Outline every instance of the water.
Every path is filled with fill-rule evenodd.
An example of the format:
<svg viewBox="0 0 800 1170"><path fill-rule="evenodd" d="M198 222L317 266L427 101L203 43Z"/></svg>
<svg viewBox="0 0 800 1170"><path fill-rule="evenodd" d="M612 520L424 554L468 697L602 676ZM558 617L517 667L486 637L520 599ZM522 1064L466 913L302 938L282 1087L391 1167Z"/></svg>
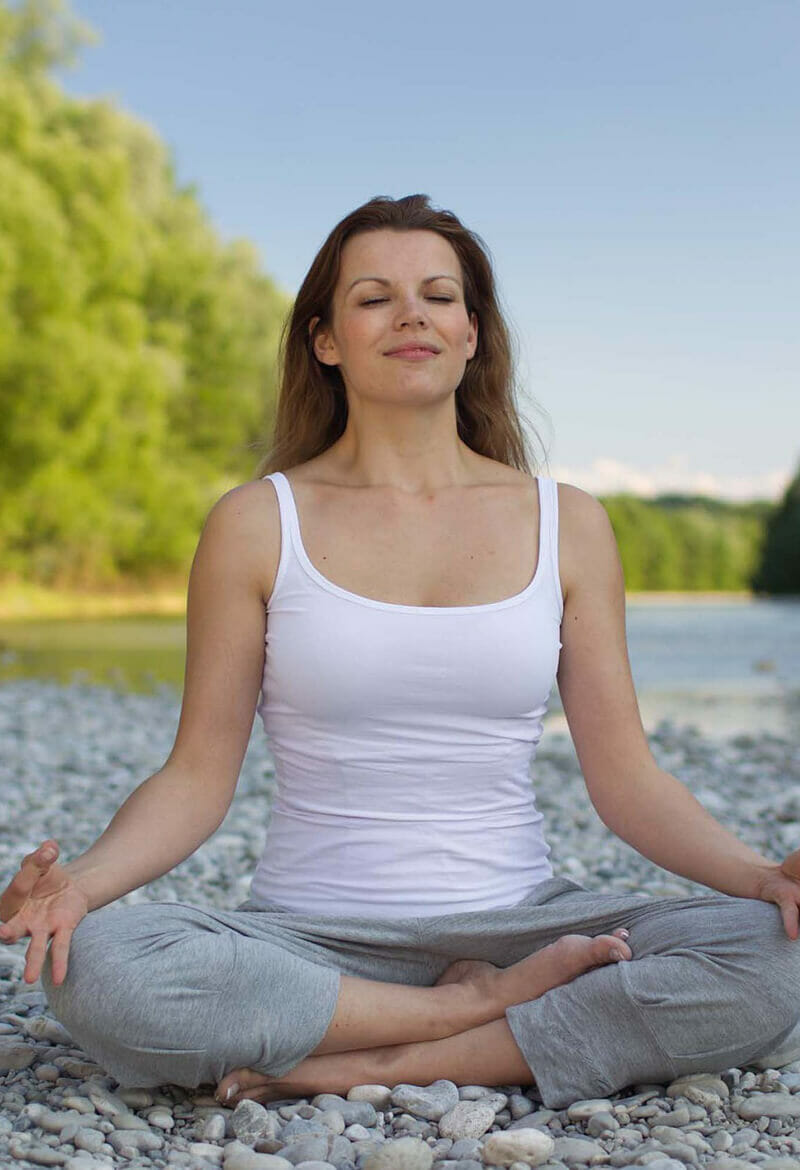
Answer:
<svg viewBox="0 0 800 1170"><path fill-rule="evenodd" d="M627 615L629 652L644 724L650 731L663 719L696 726L709 735L766 731L800 740L800 600L726 600L629 601ZM164 683L182 689L185 651L184 619L135 617L96 620L0 622L0 679L24 676L70 681L75 678L147 692ZM547 728L564 731L566 724L555 689Z"/></svg>
<svg viewBox="0 0 800 1170"><path fill-rule="evenodd" d="M630 601L627 610L627 632L631 665L645 729L652 730L662 718L696 726L709 735L767 732L800 740L800 600L733 599L718 601ZM566 730L566 723L555 700L551 726Z"/></svg>

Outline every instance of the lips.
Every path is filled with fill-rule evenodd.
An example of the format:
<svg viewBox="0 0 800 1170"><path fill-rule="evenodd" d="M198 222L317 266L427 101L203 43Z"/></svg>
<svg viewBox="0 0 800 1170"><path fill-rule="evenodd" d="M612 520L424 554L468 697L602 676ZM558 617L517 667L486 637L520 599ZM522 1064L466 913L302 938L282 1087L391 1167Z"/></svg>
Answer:
<svg viewBox="0 0 800 1170"><path fill-rule="evenodd" d="M408 345L387 351L387 356L402 354L408 354L413 355L425 353L435 354L439 352L436 348L428 345Z"/></svg>

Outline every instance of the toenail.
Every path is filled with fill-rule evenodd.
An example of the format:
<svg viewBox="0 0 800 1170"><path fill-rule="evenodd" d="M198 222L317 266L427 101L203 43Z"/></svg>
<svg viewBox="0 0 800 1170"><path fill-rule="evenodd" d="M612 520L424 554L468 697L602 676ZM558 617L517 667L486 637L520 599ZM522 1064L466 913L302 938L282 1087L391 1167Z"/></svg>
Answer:
<svg viewBox="0 0 800 1170"><path fill-rule="evenodd" d="M629 932L628 930L623 928L619 932L620 938L621 936L624 940L625 939L629 938Z"/></svg>

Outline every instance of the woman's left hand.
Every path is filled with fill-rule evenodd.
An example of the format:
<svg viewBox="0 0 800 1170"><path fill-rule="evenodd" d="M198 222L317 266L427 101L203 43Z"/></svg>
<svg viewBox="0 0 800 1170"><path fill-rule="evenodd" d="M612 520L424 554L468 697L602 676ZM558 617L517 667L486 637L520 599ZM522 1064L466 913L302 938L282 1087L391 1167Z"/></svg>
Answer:
<svg viewBox="0 0 800 1170"><path fill-rule="evenodd" d="M787 856L781 864L772 866L762 871L756 896L762 900L773 902L779 906L786 934L795 941L798 937L800 920L800 848Z"/></svg>

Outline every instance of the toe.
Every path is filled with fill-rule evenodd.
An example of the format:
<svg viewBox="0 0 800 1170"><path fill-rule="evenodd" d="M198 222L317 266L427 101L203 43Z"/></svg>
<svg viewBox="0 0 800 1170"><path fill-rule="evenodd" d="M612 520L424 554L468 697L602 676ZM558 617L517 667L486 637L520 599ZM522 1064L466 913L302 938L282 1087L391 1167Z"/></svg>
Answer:
<svg viewBox="0 0 800 1170"><path fill-rule="evenodd" d="M607 948L606 952L612 961L628 960L633 956L630 948L621 936L616 932L611 936L605 936L603 941Z"/></svg>
<svg viewBox="0 0 800 1170"><path fill-rule="evenodd" d="M234 1097L239 1094L241 1090L252 1087L254 1075L251 1070L244 1068L231 1070L218 1084L215 1095L223 1103L230 1104Z"/></svg>

